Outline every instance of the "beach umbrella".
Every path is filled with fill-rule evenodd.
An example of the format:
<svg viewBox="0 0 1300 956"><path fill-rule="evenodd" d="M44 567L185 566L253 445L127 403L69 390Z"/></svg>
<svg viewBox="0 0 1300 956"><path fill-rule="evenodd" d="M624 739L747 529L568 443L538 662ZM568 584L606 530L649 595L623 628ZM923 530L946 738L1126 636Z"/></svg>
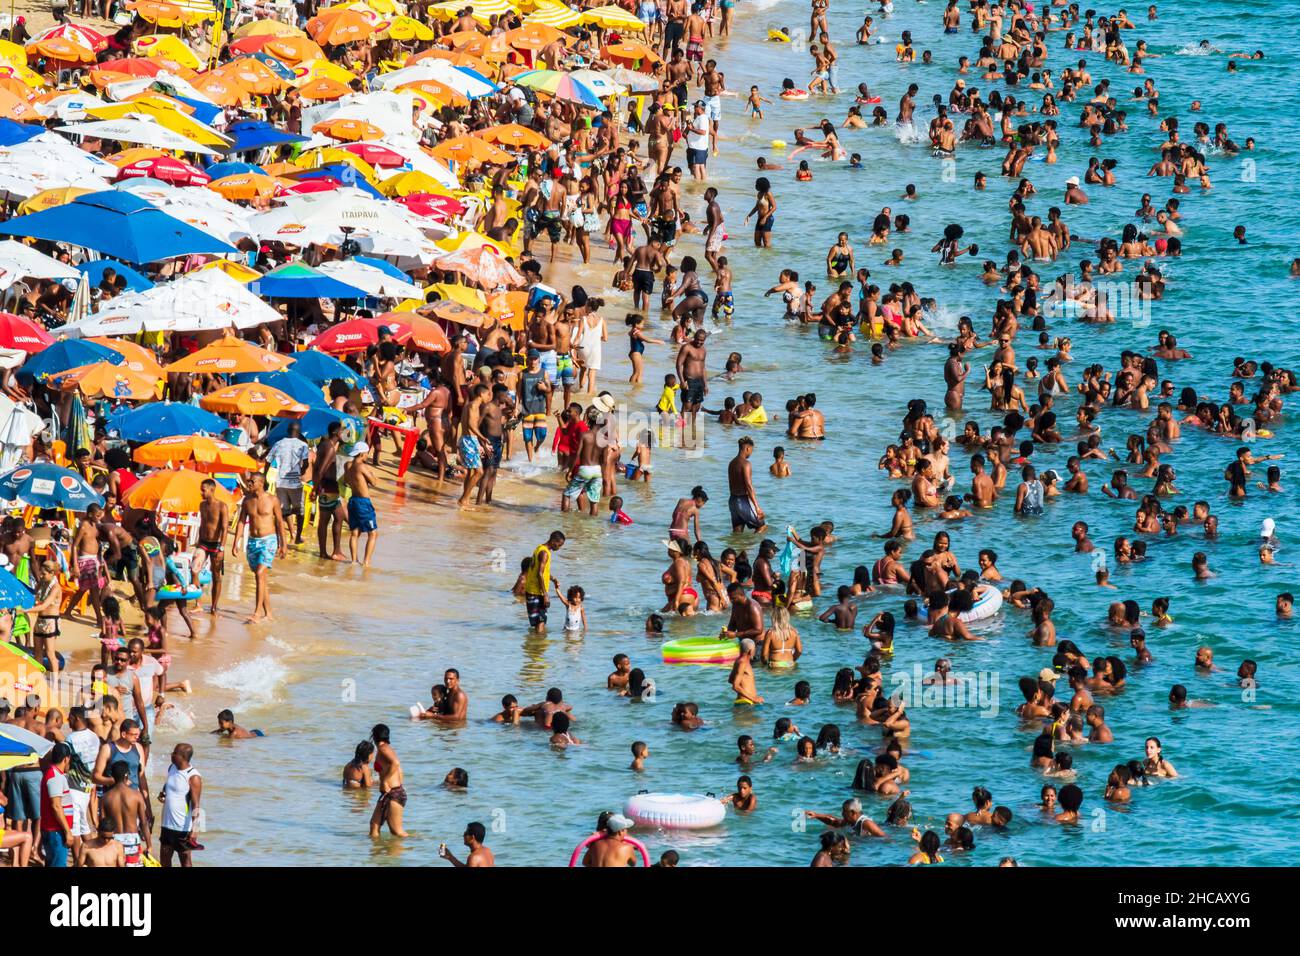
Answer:
<svg viewBox="0 0 1300 956"><path fill-rule="evenodd" d="M275 146L308 141L309 137L281 130L269 122L248 120L231 124L227 130L227 135L233 139L230 152L242 152L260 149L270 146Z"/></svg>
<svg viewBox="0 0 1300 956"><path fill-rule="evenodd" d="M590 69L573 70L569 75L572 79L590 88L602 99L627 92L627 87L611 78L607 72Z"/></svg>
<svg viewBox="0 0 1300 956"><path fill-rule="evenodd" d="M238 372L266 371L284 369L291 361L286 357L259 347L227 333L223 338L165 367L167 373L179 372L228 374Z"/></svg>
<svg viewBox="0 0 1300 956"><path fill-rule="evenodd" d="M151 58L164 57L190 70L198 70L202 65L197 55L177 36L170 34L152 34L137 38L132 45L133 51L140 55Z"/></svg>
<svg viewBox="0 0 1300 956"><path fill-rule="evenodd" d="M33 38L34 42L55 38L72 42L96 52L106 49L108 44L108 37L99 31L87 26L69 22L65 22L60 24L56 24L40 32Z"/></svg>
<svg viewBox="0 0 1300 956"><path fill-rule="evenodd" d="M238 161L223 161L209 164L204 170L214 181L228 176L252 173L266 175L266 170L261 166L256 164Z"/></svg>
<svg viewBox="0 0 1300 956"><path fill-rule="evenodd" d="M413 283L405 274L396 279L389 272L352 259L326 262L317 267L320 273L356 288L371 296L395 299L423 299L423 287Z"/></svg>
<svg viewBox="0 0 1300 956"><path fill-rule="evenodd" d="M376 36L382 39L389 38L401 41L412 40L420 40L425 41L434 39L434 33L429 27L412 17L400 15L379 22Z"/></svg>
<svg viewBox="0 0 1300 956"><path fill-rule="evenodd" d="M219 433L227 427L226 422L218 416L187 403L157 402L122 411L110 417L108 427L125 440L143 442L163 437L194 434L198 432Z"/></svg>
<svg viewBox="0 0 1300 956"><path fill-rule="evenodd" d="M222 331L250 328L280 319L279 314L241 282L219 270L197 270L172 282L160 284L143 293L130 293L105 302L99 311L65 327L66 333L84 336L137 334L141 332L177 332Z"/></svg>
<svg viewBox="0 0 1300 956"><path fill-rule="evenodd" d="M496 291L489 297L486 306L488 313L510 328L516 330L523 329L530 293L526 290Z"/></svg>
<svg viewBox="0 0 1300 956"><path fill-rule="evenodd" d="M532 12L524 21L525 26L538 25L545 25L561 29L565 29L581 22L581 15L563 4L555 2L539 3Z"/></svg>
<svg viewBox="0 0 1300 956"><path fill-rule="evenodd" d="M102 281L105 272L110 268L126 280L126 288L131 291L142 292L154 287L154 283L138 271L122 263L112 260L101 259L79 263L76 267L79 273L84 274L92 285L99 285Z"/></svg>
<svg viewBox="0 0 1300 956"><path fill-rule="evenodd" d="M373 167L390 168L396 168L404 166L407 162L404 156L396 151L379 143L365 142L351 142L339 147L340 151L350 153L357 156Z"/></svg>
<svg viewBox="0 0 1300 956"><path fill-rule="evenodd" d="M98 119L109 120L121 119L131 114L146 115L165 128L199 143L219 149L227 149L230 141L215 129L179 108L182 104L178 101L158 97L154 98L141 98L126 102L87 106L85 112Z"/></svg>
<svg viewBox="0 0 1300 956"><path fill-rule="evenodd" d="M406 313L386 313L380 316L349 320L330 327L313 341L313 348L336 354L347 354L363 351L378 343L381 330L389 331L397 343L428 352L443 353L450 351L450 344L441 328L431 321L418 315Z"/></svg>
<svg viewBox="0 0 1300 956"><path fill-rule="evenodd" d="M235 251L232 246L166 213L140 198L120 191L110 190L81 196L66 205L16 218L0 224L0 233L59 241L90 248L133 263L146 263L188 254L205 253L230 253Z"/></svg>
<svg viewBox="0 0 1300 956"><path fill-rule="evenodd" d="M144 373L160 379L164 373L153 352L141 345L125 339L105 337L90 337L86 340L102 345L115 351L123 356L125 366L136 372Z"/></svg>
<svg viewBox="0 0 1300 956"><path fill-rule="evenodd" d="M331 423L336 422L351 422L357 434L365 433L365 422L359 418L342 413L330 408L313 408L303 418L295 420L299 426L301 438L311 440L325 436ZM280 419L273 422L265 440L271 445L287 435L289 419Z"/></svg>
<svg viewBox="0 0 1300 956"><path fill-rule="evenodd" d="M510 154L476 136L466 135L444 140L430 151L435 158L462 163L490 163L503 166L512 160Z"/></svg>
<svg viewBox="0 0 1300 956"><path fill-rule="evenodd" d="M54 745L56 741L44 738L16 724L0 724L0 739L8 741L12 744L28 747L39 757L44 757ZM25 652L9 643L0 643L0 650L38 673L46 673L46 667ZM4 664L12 667L12 661L5 660Z"/></svg>
<svg viewBox="0 0 1300 956"><path fill-rule="evenodd" d="M341 380L350 385L358 385L363 379L362 375L332 356L314 348L294 353L291 369L301 377L321 386L336 379Z"/></svg>
<svg viewBox="0 0 1300 956"><path fill-rule="evenodd" d="M435 267L442 270L458 272L485 288L493 288L499 286L522 286L526 281L520 272L491 247L481 246L475 249L462 249L434 260Z"/></svg>
<svg viewBox="0 0 1300 956"><path fill-rule="evenodd" d="M234 30L233 35L237 38L252 36L274 36L279 37L304 36L303 31L294 25L276 20L265 19L252 21L244 24Z"/></svg>
<svg viewBox="0 0 1300 956"><path fill-rule="evenodd" d="M134 178L151 178L174 185L189 186L199 186L208 184L212 179L207 173L184 161L170 156L141 160L119 167L118 181Z"/></svg>
<svg viewBox="0 0 1300 956"><path fill-rule="evenodd" d="M357 75L334 62L321 57L299 63L293 70L295 85L300 87L309 82L319 79L330 79L349 86L349 91L354 93L349 84L358 79Z"/></svg>
<svg viewBox="0 0 1300 956"><path fill-rule="evenodd" d="M488 323L490 317L488 313L456 301L444 300L436 300L421 306L418 310L418 314L433 316L442 320L472 327L480 327Z"/></svg>
<svg viewBox="0 0 1300 956"><path fill-rule="evenodd" d="M462 214L467 208L464 204L452 197L427 193L417 193L395 198L394 201L401 204L414 213L421 216L443 220Z"/></svg>
<svg viewBox="0 0 1300 956"><path fill-rule="evenodd" d="M245 285L259 278L261 273L243 264L227 259L216 259L200 267L199 271L220 271L241 284Z"/></svg>
<svg viewBox="0 0 1300 956"><path fill-rule="evenodd" d="M25 504L41 508L63 508L76 512L82 512L91 504L103 504L104 499L76 471L47 462L25 464L0 476L0 499L21 501Z"/></svg>
<svg viewBox="0 0 1300 956"><path fill-rule="evenodd" d="M31 747L3 738L0 742L0 771L8 770L13 768L36 764L39 760L39 755Z"/></svg>
<svg viewBox="0 0 1300 956"><path fill-rule="evenodd" d="M133 5L128 4L131 14L157 26L173 28L183 26L191 26L200 22L213 19L216 15L214 7L206 0L166 2L166 0L141 0Z"/></svg>
<svg viewBox="0 0 1300 956"><path fill-rule="evenodd" d="M207 182L208 188L229 200L248 200L273 197L282 187L280 181L267 175L254 173L240 173Z"/></svg>
<svg viewBox="0 0 1300 956"><path fill-rule="evenodd" d="M584 11L581 15L581 22L588 24L595 24L608 29L641 31L645 30L645 24L634 14L629 12L618 6L612 4Z"/></svg>
<svg viewBox="0 0 1300 956"><path fill-rule="evenodd" d="M454 66L469 68L477 75L485 78L496 72L492 64L463 51L443 49L439 47L433 47L427 50L414 54L407 58L406 68L416 65L431 62L444 62ZM384 76L378 79L383 82ZM409 82L405 78L402 82Z"/></svg>
<svg viewBox="0 0 1300 956"><path fill-rule="evenodd" d="M23 215L63 205L80 196L97 190L88 188L68 186L47 189L26 199L18 205L18 214Z"/></svg>
<svg viewBox="0 0 1300 956"><path fill-rule="evenodd" d="M24 352L29 355L37 353L54 344L55 340L44 328L23 317L5 312L0 312L0 350Z"/></svg>
<svg viewBox="0 0 1300 956"><path fill-rule="evenodd" d="M6 568L0 568L0 608L28 608L33 602L33 593L31 589Z"/></svg>
<svg viewBox="0 0 1300 956"><path fill-rule="evenodd" d="M245 61L252 60L267 70L283 83L291 83L295 78L294 70L270 53L264 52L243 53L230 61L228 65L237 70L249 65Z"/></svg>
<svg viewBox="0 0 1300 956"><path fill-rule="evenodd" d="M84 137L88 136L170 150L215 155L216 151L210 147L171 130L146 113L130 113L118 119L92 121L57 127L56 131Z"/></svg>
<svg viewBox="0 0 1300 956"><path fill-rule="evenodd" d="M19 372L40 381L71 369L103 361L112 364L123 364L125 360L121 354L102 345L78 339L62 339L55 342L32 357Z"/></svg>
<svg viewBox="0 0 1300 956"><path fill-rule="evenodd" d="M225 414L239 414L299 418L306 414L310 406L305 403L296 401L279 389L256 382L243 382L222 388L203 396L200 400L200 406L210 411Z"/></svg>
<svg viewBox="0 0 1300 956"><path fill-rule="evenodd" d="M278 390L296 401L311 407L326 407L322 387L297 372L291 367L285 370L269 372L241 373L234 375L232 381L237 384L250 383L259 383Z"/></svg>
<svg viewBox="0 0 1300 956"><path fill-rule="evenodd" d="M601 95L589 85L573 78L570 74L552 70L541 69L519 74L511 79L514 84L540 92L558 99L599 110L605 110L605 105L601 99Z"/></svg>
<svg viewBox="0 0 1300 956"><path fill-rule="evenodd" d="M132 456L135 461L152 466L180 465L205 473L216 473L228 471L260 471L261 463L225 440L199 435L176 435L155 440L141 446L134 451Z"/></svg>
<svg viewBox="0 0 1300 956"><path fill-rule="evenodd" d="M298 88L299 95L305 99L320 101L335 101L354 92L349 85L329 77L317 77Z"/></svg>
<svg viewBox="0 0 1300 956"><path fill-rule="evenodd" d="M516 123L510 123L491 127L474 134L490 142L511 149L545 149L551 145L550 140L536 131Z"/></svg>
<svg viewBox="0 0 1300 956"><path fill-rule="evenodd" d="M0 88L0 118L24 122L41 122L44 118L25 99L18 96L6 89Z"/></svg>
<svg viewBox="0 0 1300 956"><path fill-rule="evenodd" d="M436 283L425 287L426 296L434 296L441 299L460 302L472 308L481 310L487 308L487 300L483 292L477 289L458 284L448 283Z"/></svg>
<svg viewBox="0 0 1300 956"><path fill-rule="evenodd" d="M462 9L469 7L472 11L473 16L482 23L486 24L491 16L500 16L512 12L513 8L509 0L450 0L436 4L426 8L429 14L444 20L454 19Z"/></svg>
<svg viewBox="0 0 1300 956"><path fill-rule="evenodd" d="M335 11L325 11L307 22L306 27L308 34L320 45L339 45L364 40L376 32L375 24L360 12L349 9L339 9Z"/></svg>
<svg viewBox="0 0 1300 956"><path fill-rule="evenodd" d="M6 288L19 278L26 276L38 278L80 278L75 268L22 243L12 240L2 240L0 244L0 288Z"/></svg>
<svg viewBox="0 0 1300 956"><path fill-rule="evenodd" d="M293 262L280 267L264 275L253 284L257 294L272 298L329 298L356 299L368 297L365 291L328 275L299 262Z"/></svg>
<svg viewBox="0 0 1300 956"><path fill-rule="evenodd" d="M356 119L331 119L314 125L311 130L334 139L347 141L368 140L382 138L384 131L378 127L364 121Z"/></svg>
<svg viewBox="0 0 1300 956"><path fill-rule="evenodd" d="M613 81L625 87L632 93L645 93L659 90L661 85L659 80L652 75L624 67L617 67L603 72Z"/></svg>
<svg viewBox="0 0 1300 956"><path fill-rule="evenodd" d="M42 126L35 124L29 124L16 122L10 119L0 119L0 146L7 147L29 141L45 132Z"/></svg>
<svg viewBox="0 0 1300 956"><path fill-rule="evenodd" d="M533 21L515 29L507 30L502 36L506 43L517 49L536 51L558 40L566 44L571 43L574 38L562 30L542 21Z"/></svg>
<svg viewBox="0 0 1300 956"><path fill-rule="evenodd" d="M82 44L56 37L52 37L35 41L26 47L29 58L34 55L48 60L66 64L88 64L96 62L96 52Z"/></svg>
<svg viewBox="0 0 1300 956"><path fill-rule="evenodd" d="M198 512L203 501L202 484L208 477L204 474L187 468L173 469L168 468L155 471L131 486L123 495L122 503L128 507L149 511L158 511L180 514L190 514ZM230 493L218 483L215 494L216 498L233 507L237 504Z"/></svg>
<svg viewBox="0 0 1300 956"><path fill-rule="evenodd" d="M292 71L280 65L288 76L283 75L263 61L254 58L261 55L251 55L230 61L210 72L224 81L260 96L277 93L286 87L292 77Z"/></svg>
<svg viewBox="0 0 1300 956"><path fill-rule="evenodd" d="M389 197L404 196L417 193L428 194L437 194L446 193L445 187L434 178L423 172L412 170L407 170L390 177L379 184L379 191L384 195Z"/></svg>
<svg viewBox="0 0 1300 956"><path fill-rule="evenodd" d="M395 88L397 92L410 93L423 111L439 106L465 107L469 106L469 98L459 91L437 80L424 79L405 83Z"/></svg>
<svg viewBox="0 0 1300 956"><path fill-rule="evenodd" d="M333 191L350 186L373 198L380 199L384 198L377 188L362 176L357 176L353 167L347 164L333 164L301 172L295 174L296 185L303 188L286 187L286 191L296 194ZM309 185L316 180L325 185L319 186ZM286 236L286 241L292 241Z"/></svg>
<svg viewBox="0 0 1300 956"><path fill-rule="evenodd" d="M143 401L158 398L158 377L144 372L136 372L124 363L118 364L100 362L66 371L50 378L51 383L61 389L69 391L78 390L87 399L107 399Z"/></svg>
<svg viewBox="0 0 1300 956"><path fill-rule="evenodd" d="M212 71L196 77L193 84L196 94L221 107L239 106L248 101L253 93L235 79L216 72ZM239 150L238 145L232 149Z"/></svg>

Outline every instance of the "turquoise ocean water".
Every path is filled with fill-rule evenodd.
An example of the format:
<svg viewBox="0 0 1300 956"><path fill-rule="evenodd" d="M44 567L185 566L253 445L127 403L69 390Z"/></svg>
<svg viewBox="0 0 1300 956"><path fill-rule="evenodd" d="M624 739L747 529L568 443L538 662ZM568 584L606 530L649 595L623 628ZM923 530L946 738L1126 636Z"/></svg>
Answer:
<svg viewBox="0 0 1300 956"><path fill-rule="evenodd" d="M672 846L692 865L807 865L820 827L796 825L803 809L834 811L847 796L857 759L876 753L880 734L829 699L834 671L861 663L865 640L799 617L807 651L794 673L758 674L768 706L734 713L722 669L665 667L641 622L661 604L662 538L675 499L699 482L713 494L703 526L714 553L758 540L727 533L725 465L741 432L710 426L702 456L658 450L653 485L623 490L636 525L625 529L554 511L554 475L536 472L491 515L460 516L414 485L379 494L383 532L375 572L298 564L277 569L277 622L266 638L225 627L176 657L197 678L198 694L182 704L205 729L219 706L236 705L241 723L266 730L264 740L217 744L200 739L195 762L207 776L207 864L432 864L439 840L457 846L465 821L483 820L500 864L561 865L601 812L639 790L722 793L735 784L735 736L748 732L763 744L779 716L792 716L806 734L835 722L848 745L843 755L795 767L791 745L753 773L761 809L704 834L642 833L654 854ZM1023 577L1054 595L1058 632L1089 654L1132 658L1125 636L1103 626L1109 600L1170 595L1175 626L1148 632L1156 664L1130 671L1127 691L1104 702L1116 742L1075 751L1086 825L1067 829L1042 822L1034 808L1043 778L1027 766L1033 733L1015 718L1016 679L1050 665L1051 651L1029 646L1027 614L1008 610L978 629L985 641L953 648L901 625L886 680L947 654L958 669L999 675L999 713L968 709L913 709L910 797L919 824L941 826L944 812L970 809L970 789L981 784L1017 816L1007 833L976 832L977 849L953 865L992 865L1008 854L1029 865L1278 865L1298 828L1290 804L1298 757L1294 623L1274 620L1274 594L1297 589L1300 540L1291 470L1298 439L1290 422L1262 450L1283 452L1284 494L1229 505L1220 475L1237 443L1188 429L1172 457L1184 505L1205 498L1220 516L1221 538L1212 543L1190 528L1171 541L1151 537L1147 562L1112 574L1119 591L1097 590L1088 561L1071 553L1069 525L1083 517L1100 547L1131 531L1134 506L1101 497L1109 466L1090 463L1093 491L1085 500L1061 501L1033 523L1012 519L1009 503L949 528L962 567L974 566L979 547L996 548L1005 577ZM891 129L840 132L846 149L864 155L864 172L818 160L813 184L794 183L792 169L771 175L781 205L772 250L753 250L741 221L753 200L754 158L824 116L839 125L853 96L772 105L762 123L742 117L739 98L725 102L723 155L709 163L734 238L726 250L736 275L736 318L710 340L711 368L740 350L750 371L733 385L714 381L709 405L747 388L763 391L770 411L812 388L828 420L829 440L813 445L784 440L780 424L753 430L758 494L775 528L833 519L840 540L825 562L828 591L877 557L892 484L874 466L913 396L942 408L942 347L910 345L873 368L864 344L854 356L832 356L813 330L786 327L777 303L761 294L787 266L829 291L821 263L838 230L848 231L876 282L909 280L941 305L943 335L966 313L986 335L996 292L979 282L977 260L1005 257L1009 182L997 175L1004 151L960 147L954 182L924 146L900 144ZM1161 19L1148 24L1143 3L1127 5L1154 54L1146 71L1190 135L1190 100L1203 100L1202 118L1260 146L1237 157L1211 155L1213 192L1183 196L1185 256L1161 263L1170 287L1145 328L1126 321L1102 329L1058 319L1050 330L1074 339L1070 384L1095 360L1114 370L1121 349L1146 350L1165 327L1196 357L1161 374L1221 400L1238 353L1293 367L1300 361L1291 326L1299 155L1290 126L1295 109L1287 74L1300 38L1284 4L1160 3ZM930 119L929 98L952 88L957 56L979 51L973 33L941 34L942 3L898 0L880 46L854 46L853 31L873 6L834 3L830 17L846 90L865 79L893 113L908 82L920 84L918 126ZM763 41L769 27L807 28L805 3L739 3L735 35L715 48L730 89L775 94L784 75L806 83L807 54ZM1068 212L1075 234L1117 236L1146 190L1162 205L1172 180L1144 178L1163 136L1136 103L1125 135L1110 138L1096 154L1118 159L1116 188L1088 187L1091 204ZM520 559L555 526L570 536L555 565L558 579L586 587L591 628L579 638L529 634L508 592ZM372 798L339 792L337 771L375 722L392 724L410 795L407 841L365 838ZM585 745L556 755L536 731L487 724L504 692L533 703L553 685L565 689ZM1145 737L1157 735L1182 776L1136 792L1130 805L1104 808L1101 793L1111 765L1142 756ZM1029 211L1043 214L1092 154L1076 125L1079 104L1062 104L1060 162L1026 166L1040 193ZM448 666L458 666L472 702L467 726L436 729L404 717ZM907 254L895 277L865 240L873 216L911 182L918 186L910 235L890 239ZM633 705L603 691L611 656L625 651L658 682L659 701ZM982 255L941 271L928 251L949 221L960 221ZM851 865L902 864L912 843L902 831L855 845ZM610 295L604 381L627 378L620 299ZM1186 54L1201 37L1227 51L1265 49L1268 58L1226 75L1224 57ZM1252 543L1264 516L1279 520L1279 567L1260 570ZM1109 408L1100 419L1106 441L1118 447L1148 416ZM677 700L696 700L710 725L692 735L674 731L667 718ZM651 406L672 355L654 346L635 408ZM895 64L892 45L904 28L935 57L933 66ZM1246 703L1232 677L1243 657L1260 663L1258 699ZM1120 100L1142 81L1088 54L1093 77L1110 77ZM1216 706L1170 713L1165 694L1175 682ZM776 483L764 471L774 443L786 446L795 477ZM1224 672L1197 677L1191 663L1196 646L1211 645ZM649 771L638 779L627 768L633 739L650 743ZM902 608L897 594L866 597L858 619ZM1046 282L1092 252L1080 243L1040 274ZM1220 576L1197 585L1188 563L1202 549ZM989 426L986 393L969 388L966 415ZM589 290L607 287L612 269L603 261L580 273ZM452 765L471 772L468 793L438 787ZM673 636L710 632L721 620L672 621ZM810 707L784 708L797 679L813 684ZM1053 73L1076 59L1050 34ZM919 518L913 558L941 525ZM1070 444L1038 458L1061 470ZM688 189L687 209L702 219L701 189ZM866 810L879 821L889 800L870 798ZM987 193L970 190L975 171L989 174ZM1033 355L1033 333L1022 331L1018 355ZM1230 230L1246 224L1250 245L1237 247ZM965 487L965 457L954 454L953 471ZM1072 426L1075 399L1068 398L1059 417ZM666 338L670 326L654 317L651 333ZM677 251L701 256L698 236Z"/></svg>

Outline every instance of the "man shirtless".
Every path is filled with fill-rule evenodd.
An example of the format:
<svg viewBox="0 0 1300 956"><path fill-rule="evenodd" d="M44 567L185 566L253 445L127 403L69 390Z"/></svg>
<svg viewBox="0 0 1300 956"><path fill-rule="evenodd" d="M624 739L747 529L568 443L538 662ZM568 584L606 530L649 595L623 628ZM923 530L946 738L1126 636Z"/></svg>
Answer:
<svg viewBox="0 0 1300 956"><path fill-rule="evenodd" d="M204 554L212 577L210 614L214 615L218 612L224 568L224 543L229 525L228 504L216 496L217 484L215 480L208 478L201 483L200 524L198 536L198 550Z"/></svg>
<svg viewBox="0 0 1300 956"><path fill-rule="evenodd" d="M636 855L636 849L626 839L626 834L633 822L620 814L615 813L610 816L605 824L606 834L602 839L596 840L589 844L582 861L583 867L602 868L612 868L627 867L633 865Z"/></svg>
<svg viewBox="0 0 1300 956"><path fill-rule="evenodd" d="M87 509L76 530L73 541L78 587L69 604L67 612L70 616L84 596L88 595L96 616L96 626L102 629L103 623L101 580L106 580L106 572L101 555L100 540L98 525L103 516L103 507L93 503Z"/></svg>
<svg viewBox="0 0 1300 956"><path fill-rule="evenodd" d="M694 432L696 418L705 396L708 392L707 376L705 364L707 354L705 343L708 333L703 329L698 329L691 340L680 347L677 354L675 369L678 380L684 387L684 393L682 397L682 410L689 418Z"/></svg>
<svg viewBox="0 0 1300 956"><path fill-rule="evenodd" d="M995 483L985 470L986 463L983 456L978 454L972 457L970 465L972 473L971 491L969 497L970 502L980 508L988 508L993 507L997 496L997 489Z"/></svg>
<svg viewBox="0 0 1300 956"><path fill-rule="evenodd" d="M151 853L151 838L147 799L141 791L130 786L128 764L124 761L117 761L108 767L113 785L105 790L100 802L101 821L111 824L115 839L132 857L142 842L146 854Z"/></svg>
<svg viewBox="0 0 1300 956"><path fill-rule="evenodd" d="M733 665L728 681L729 685L735 694L735 705L755 705L764 703L763 697L758 694L752 664L756 646L754 640L747 638L740 640L740 653Z"/></svg>
<svg viewBox="0 0 1300 956"><path fill-rule="evenodd" d="M729 504L734 532L750 529L762 534L766 527L765 516L757 501L752 479L752 465L750 461L754 448L754 440L746 435L738 441L738 453L728 465Z"/></svg>
<svg viewBox="0 0 1300 956"><path fill-rule="evenodd" d="M640 246L633 251L632 256L634 309L639 312L646 312L649 307L650 296L654 290L654 276L668 264L663 253L660 239L656 236L652 236L647 244Z"/></svg>
<svg viewBox="0 0 1300 956"><path fill-rule="evenodd" d="M485 455L490 454L490 446L478 427L482 417L482 406L487 400L489 392L486 386L480 384L473 387L468 401L462 410L460 422L461 434L459 445L459 460L464 473L463 490L458 502L460 509L473 510L473 506L469 505L469 496L483 476L483 462Z"/></svg>
<svg viewBox="0 0 1300 956"><path fill-rule="evenodd" d="M592 409L587 416L588 429L582 433L569 476L569 481L561 496L561 511L568 512L571 501L581 511L580 497L586 496L590 515L594 517L602 497L603 483L601 437L604 432L603 420L598 419L596 410Z"/></svg>
<svg viewBox="0 0 1300 956"><path fill-rule="evenodd" d="M343 516L340 511L341 499L337 468L337 457L341 439L342 422L331 422L325 435L318 444L312 464L312 478L318 512L318 546L320 559L340 561L345 560L341 547ZM327 549L332 530L332 550Z"/></svg>
<svg viewBox="0 0 1300 956"><path fill-rule="evenodd" d="M248 522L248 535L245 550L246 559L255 576L256 595L254 612L245 623L251 623L271 619L269 596L269 574L275 557L283 558L287 554L288 532L277 497L267 492L265 474L255 473L249 478L249 490L242 503L238 523ZM238 535L235 536L231 554L236 555L238 546Z"/></svg>
<svg viewBox="0 0 1300 956"><path fill-rule="evenodd" d="M356 563L358 556L358 542L363 533L366 538L362 567L369 567L377 541L378 524L374 506L369 496L375 476L365 457L366 447L363 441L354 447L352 457L345 467L344 478L351 492L348 503L349 549L351 563Z"/></svg>
<svg viewBox="0 0 1300 956"><path fill-rule="evenodd" d="M112 820L105 814L100 821L97 836L83 838L77 850L75 861L78 867L101 868L122 868L126 866L126 857L123 845L115 839L116 829Z"/></svg>
<svg viewBox="0 0 1300 956"><path fill-rule="evenodd" d="M721 115L722 95L725 89L725 75L717 69L716 60L709 59L705 65L700 77L704 90L706 112L710 125L710 136L713 155L718 156L718 133Z"/></svg>
<svg viewBox="0 0 1300 956"><path fill-rule="evenodd" d="M423 412L425 424L425 430L430 446L430 450L437 460L439 466L437 488L440 492L444 480L449 476L450 466L446 448L447 440L446 418L449 412L451 397L450 390L443 382L440 374L435 373L431 380L428 393L422 401L408 411L412 413Z"/></svg>

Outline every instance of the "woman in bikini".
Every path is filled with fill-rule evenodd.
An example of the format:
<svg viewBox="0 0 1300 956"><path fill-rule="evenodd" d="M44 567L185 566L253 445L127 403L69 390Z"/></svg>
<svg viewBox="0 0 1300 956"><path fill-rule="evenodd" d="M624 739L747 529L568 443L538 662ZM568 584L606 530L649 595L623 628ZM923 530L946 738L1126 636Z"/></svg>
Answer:
<svg viewBox="0 0 1300 956"><path fill-rule="evenodd" d="M776 607L772 613L772 623L763 636L762 662L771 669L792 669L804 651L798 631L791 626L789 611L783 607Z"/></svg>

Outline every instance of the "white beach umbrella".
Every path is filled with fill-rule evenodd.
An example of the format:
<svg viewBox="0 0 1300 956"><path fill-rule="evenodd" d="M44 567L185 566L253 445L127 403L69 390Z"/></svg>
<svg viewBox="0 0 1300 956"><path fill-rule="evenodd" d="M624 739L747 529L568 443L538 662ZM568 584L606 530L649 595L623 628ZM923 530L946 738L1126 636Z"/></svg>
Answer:
<svg viewBox="0 0 1300 956"><path fill-rule="evenodd" d="M84 137L89 136L121 142L210 155L218 155L214 149L194 141L161 125L148 115L132 113L118 119L94 121L56 127L56 131Z"/></svg>
<svg viewBox="0 0 1300 956"><path fill-rule="evenodd" d="M60 279L77 279L81 274L78 270L36 250L29 246L11 239L0 241L0 289L6 289L21 277L29 276L37 278Z"/></svg>
<svg viewBox="0 0 1300 956"><path fill-rule="evenodd" d="M424 291L420 286L399 280L380 269L354 260L325 262L317 267L318 271L360 289L374 296L398 299L423 299Z"/></svg>
<svg viewBox="0 0 1300 956"><path fill-rule="evenodd" d="M78 323L62 327L59 332L80 337L135 334L141 332L181 331L190 332L223 330L232 327L244 329L279 320L280 314L244 285L220 270L206 269L188 274L173 282L159 284L143 292L125 294L102 304L101 311Z"/></svg>

